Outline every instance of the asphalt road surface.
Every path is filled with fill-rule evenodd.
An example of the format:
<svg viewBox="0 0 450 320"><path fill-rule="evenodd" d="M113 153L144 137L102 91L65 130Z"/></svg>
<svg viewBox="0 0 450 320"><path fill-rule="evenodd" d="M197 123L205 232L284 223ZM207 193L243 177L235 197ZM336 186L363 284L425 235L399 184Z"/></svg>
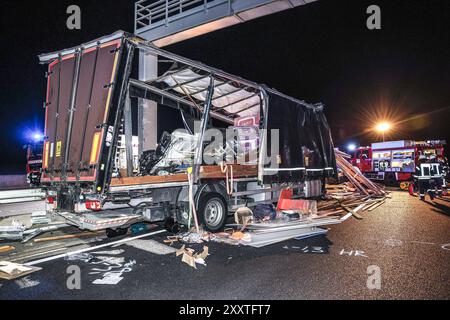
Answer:
<svg viewBox="0 0 450 320"><path fill-rule="evenodd" d="M304 240L292 240L258 249L244 246L238 247L214 243L208 243L210 255L206 260L207 266L190 267L173 254L159 255L127 245L99 249L94 260L82 260L68 261L61 259L41 264L42 270L16 281L0 281L0 299L197 299L406 299L450 299L450 199L422 202L404 192L394 192L386 204L371 212L364 212L362 221L351 218L339 225L331 226L328 235ZM80 289L68 289L68 268L75 265L80 268ZM108 271L115 271L121 279L117 284L93 284L102 280ZM380 284L380 289L369 289L366 282L379 271L381 282L368 281L372 284ZM109 260L109 265L95 264L99 256ZM144 238L162 241L167 234ZM70 284L79 284L70 277Z"/></svg>

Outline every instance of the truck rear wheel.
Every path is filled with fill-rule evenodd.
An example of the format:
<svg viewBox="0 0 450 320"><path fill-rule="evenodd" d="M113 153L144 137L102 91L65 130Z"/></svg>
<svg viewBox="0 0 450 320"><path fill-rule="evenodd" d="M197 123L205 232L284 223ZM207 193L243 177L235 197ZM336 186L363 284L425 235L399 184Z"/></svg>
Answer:
<svg viewBox="0 0 450 320"><path fill-rule="evenodd" d="M201 224L203 224L206 230L212 232L218 232L223 230L225 226L228 213L226 202L220 194L216 193L208 193L201 197L199 201L198 212L198 216Z"/></svg>

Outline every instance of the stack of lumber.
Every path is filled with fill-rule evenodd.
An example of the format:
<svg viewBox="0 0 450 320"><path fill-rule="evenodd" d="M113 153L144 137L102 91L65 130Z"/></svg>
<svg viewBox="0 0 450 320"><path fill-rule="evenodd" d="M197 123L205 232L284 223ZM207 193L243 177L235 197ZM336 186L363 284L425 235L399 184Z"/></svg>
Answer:
<svg viewBox="0 0 450 320"><path fill-rule="evenodd" d="M381 198L386 196L386 192L381 187L364 176L359 170L359 169L353 166L345 159L350 157L346 154L338 150L335 150L336 160L337 165L347 179L350 183L358 192L367 196L376 197Z"/></svg>
<svg viewBox="0 0 450 320"><path fill-rule="evenodd" d="M338 167L348 181L341 184L326 184L327 194L327 200L319 202L318 207L318 216L329 216L338 215L353 216L358 219L362 219L359 213L363 211L373 211L384 203L388 194L383 187L378 185L367 178L360 172L358 168L352 166L347 160L350 156L338 150L335 150L336 160Z"/></svg>
<svg viewBox="0 0 450 320"><path fill-rule="evenodd" d="M331 196L331 200L321 201L318 205L318 215L321 216L346 215L347 214L353 215L356 219L363 219L359 214L363 211L372 211L380 206L385 203L385 198L371 198L371 196L365 196L359 195L354 193L353 195L339 196Z"/></svg>

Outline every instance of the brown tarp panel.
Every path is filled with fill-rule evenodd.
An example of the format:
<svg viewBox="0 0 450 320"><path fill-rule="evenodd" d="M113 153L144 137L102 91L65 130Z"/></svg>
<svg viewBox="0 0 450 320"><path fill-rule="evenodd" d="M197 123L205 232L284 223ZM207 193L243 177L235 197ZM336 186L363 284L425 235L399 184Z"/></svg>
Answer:
<svg viewBox="0 0 450 320"><path fill-rule="evenodd" d="M105 122L106 115L112 89L110 85L114 78L117 64L117 57L119 53L116 49L121 44L120 40L112 43L105 44L97 48L93 48L82 53L74 110L70 144L67 161L67 180L74 182L78 177L80 181L91 181L95 179L95 171L98 159L96 158L94 163L90 163L91 157L93 137L96 132L102 132L101 141L104 133L102 129ZM48 94L46 116L46 135L50 144L49 151L48 167L43 176L43 182L51 180L60 181L62 173L67 130L69 119L70 100L75 69L76 56L70 55L66 57L62 57L62 61L56 61L49 66Z"/></svg>

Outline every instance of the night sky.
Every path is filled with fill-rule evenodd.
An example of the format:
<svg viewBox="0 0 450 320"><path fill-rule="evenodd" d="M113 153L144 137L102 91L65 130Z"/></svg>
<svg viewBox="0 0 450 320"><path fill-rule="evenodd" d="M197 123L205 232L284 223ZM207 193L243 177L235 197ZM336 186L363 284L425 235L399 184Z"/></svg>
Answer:
<svg viewBox="0 0 450 320"><path fill-rule="evenodd" d="M387 119L395 123L393 130L386 139L450 139L449 129L450 109L450 0L410 0L368 1L320 0L314 3L261 18L170 46L165 49L269 86L294 97L314 103L324 103L336 146L344 146L348 143L368 144L379 139L370 129L376 121ZM0 58L0 144L1 148L0 173L24 172L25 152L22 147L27 141L27 133L44 128L45 67L38 64L37 54L74 46L118 30L133 31L134 5L132 0L99 1L10 1L0 0L1 41ZM66 7L72 4L80 5L82 12L82 30L69 31L66 27ZM366 26L366 9L371 3L381 6L382 30L368 30Z"/></svg>

